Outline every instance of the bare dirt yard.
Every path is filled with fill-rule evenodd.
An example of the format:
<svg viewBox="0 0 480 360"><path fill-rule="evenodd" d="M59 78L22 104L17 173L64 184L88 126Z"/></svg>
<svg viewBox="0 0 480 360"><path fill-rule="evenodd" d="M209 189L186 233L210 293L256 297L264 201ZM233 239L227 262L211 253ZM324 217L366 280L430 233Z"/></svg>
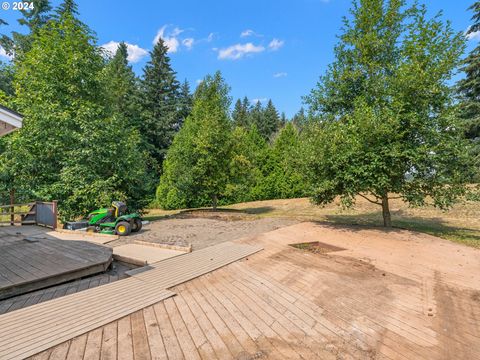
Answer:
<svg viewBox="0 0 480 360"><path fill-rule="evenodd" d="M192 245L192 250L196 250L223 242L235 240L246 237L254 236L280 228L298 223L296 219L276 218L259 218L255 216L247 214L231 212L218 212L203 211L182 214L167 218L153 221L143 227L142 231L109 243L110 246L116 246L122 244L135 242L137 240L149 242L180 246L185 246Z"/></svg>

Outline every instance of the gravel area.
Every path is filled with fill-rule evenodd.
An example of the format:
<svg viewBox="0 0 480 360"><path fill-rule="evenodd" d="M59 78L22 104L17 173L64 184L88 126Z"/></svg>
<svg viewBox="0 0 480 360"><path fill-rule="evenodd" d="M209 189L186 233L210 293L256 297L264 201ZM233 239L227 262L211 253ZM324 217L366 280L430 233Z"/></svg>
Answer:
<svg viewBox="0 0 480 360"><path fill-rule="evenodd" d="M142 231L109 243L108 246L117 246L123 244L132 243L136 240L179 246L187 246L191 243L193 251L226 241L230 241L246 237L254 236L286 226L292 225L298 222L294 220L278 218L264 218L238 219L232 220L231 216L223 218L220 214L215 214L215 218L192 216L185 216L178 218L170 218L153 221L143 227ZM208 216L208 214L204 214L201 216Z"/></svg>

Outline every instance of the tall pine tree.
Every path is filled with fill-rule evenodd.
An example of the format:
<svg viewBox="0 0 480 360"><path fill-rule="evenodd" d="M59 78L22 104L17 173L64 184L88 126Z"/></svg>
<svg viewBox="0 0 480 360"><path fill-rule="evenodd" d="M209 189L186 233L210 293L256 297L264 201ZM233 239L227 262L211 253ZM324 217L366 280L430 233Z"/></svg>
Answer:
<svg viewBox="0 0 480 360"><path fill-rule="evenodd" d="M187 80L185 79L181 86L180 91L179 98L179 102L177 130L179 130L190 113L192 109L193 103L193 97L190 91L190 86Z"/></svg>
<svg viewBox="0 0 480 360"><path fill-rule="evenodd" d="M461 70L465 72L465 78L459 81L458 86L460 98L460 113L465 125L465 134L468 139L472 140L475 145L474 151L476 156L480 155L480 116L480 42L465 59ZM472 19L473 23L467 31L467 36L480 31L480 1L477 1L468 9L474 12Z"/></svg>
<svg viewBox="0 0 480 360"><path fill-rule="evenodd" d="M144 74L141 85L141 94L142 120L141 133L148 145L149 152L157 162L160 167L163 162L166 153L172 142L174 135L178 131L181 120L179 117L180 99L180 85L176 78L176 73L172 68L170 64L170 60L167 54L168 48L160 37L150 54L151 58L144 68Z"/></svg>
<svg viewBox="0 0 480 360"><path fill-rule="evenodd" d="M128 123L139 130L141 124L140 113L140 108L138 102L139 93L138 82L132 68L129 64L127 59L128 55L126 43L121 42L118 47L116 52L107 64L104 71L104 79L106 90L107 103L110 107L112 112L120 116L123 120L123 122Z"/></svg>
<svg viewBox="0 0 480 360"><path fill-rule="evenodd" d="M259 132L260 132L263 137L263 135L260 130L264 121L264 110L262 106L261 101L257 100L254 106L252 107L248 117L248 122L250 126L255 126Z"/></svg>
<svg viewBox="0 0 480 360"><path fill-rule="evenodd" d="M267 104L264 111L263 121L259 126L259 130L262 135L267 139L271 139L272 137L277 131L280 126L280 118L277 110L273 104L272 100L270 99Z"/></svg>
<svg viewBox="0 0 480 360"><path fill-rule="evenodd" d="M238 99L235 104L234 107L232 114L232 118L235 126L237 126L247 128L249 127L249 118L250 106L249 101L247 97L244 97L243 100Z"/></svg>

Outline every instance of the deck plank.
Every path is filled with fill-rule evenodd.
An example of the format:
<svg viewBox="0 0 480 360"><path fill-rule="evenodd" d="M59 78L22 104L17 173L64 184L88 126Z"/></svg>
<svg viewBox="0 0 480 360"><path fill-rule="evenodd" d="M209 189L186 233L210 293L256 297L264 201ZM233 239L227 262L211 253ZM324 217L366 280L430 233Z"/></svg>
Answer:
<svg viewBox="0 0 480 360"><path fill-rule="evenodd" d="M162 263L154 264L153 270L135 275L126 279L55 299L2 315L0 317L4 332L0 336L0 358L5 359L23 358L42 351L131 314L131 332L134 354L140 353L145 359L150 357L142 348L150 346L143 342L146 338L145 320L142 313L138 311L172 296L172 292L166 289L200 276L262 249L257 247L228 243L208 249L171 258L166 268ZM176 331L190 336L177 313L171 308L174 319L175 329L170 321L169 315L162 304L154 308L162 337L165 343L168 334L171 347L166 347L171 351L170 358L179 356L183 357L182 348L173 346L173 340L177 338ZM87 338L85 353L97 354L96 347L102 348L102 338L98 339L98 332ZM213 318L216 326L222 330L227 329L221 323L221 318L212 316L214 311L200 295L196 294L201 304ZM206 319L201 322L208 328L209 340L219 341L218 335L212 335L215 331L210 322ZM233 341L230 345L237 354L244 350L238 342ZM54 297L55 291L47 291L41 297ZM119 328L118 338L125 338L124 330ZM192 348L192 343L182 343L185 348ZM68 285L60 290L67 293ZM227 357L231 357L229 351L225 349ZM107 331L101 331L105 337Z"/></svg>
<svg viewBox="0 0 480 360"><path fill-rule="evenodd" d="M133 349L132 335L131 322L131 316L129 315L118 320L118 354L119 358L126 360L134 360Z"/></svg>
<svg viewBox="0 0 480 360"><path fill-rule="evenodd" d="M147 334L143 315L143 311L137 311L131 315L132 334L134 355L136 360L151 360L151 355L148 343Z"/></svg>
<svg viewBox="0 0 480 360"><path fill-rule="evenodd" d="M39 229L39 235L35 236L36 242L24 241L27 234L0 236L0 299L3 299L65 282L81 277L91 275L106 270L112 260L112 249L104 246L84 241L65 241L45 234L45 230ZM20 232L25 230L19 228Z"/></svg>

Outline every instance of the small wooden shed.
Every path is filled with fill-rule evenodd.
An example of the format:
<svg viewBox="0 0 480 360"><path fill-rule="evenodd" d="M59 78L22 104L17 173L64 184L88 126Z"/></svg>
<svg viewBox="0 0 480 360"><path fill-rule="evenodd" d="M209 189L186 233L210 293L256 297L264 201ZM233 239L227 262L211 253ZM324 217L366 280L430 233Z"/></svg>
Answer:
<svg viewBox="0 0 480 360"><path fill-rule="evenodd" d="M12 132L22 127L23 116L20 114L4 106L0 105L0 137Z"/></svg>

